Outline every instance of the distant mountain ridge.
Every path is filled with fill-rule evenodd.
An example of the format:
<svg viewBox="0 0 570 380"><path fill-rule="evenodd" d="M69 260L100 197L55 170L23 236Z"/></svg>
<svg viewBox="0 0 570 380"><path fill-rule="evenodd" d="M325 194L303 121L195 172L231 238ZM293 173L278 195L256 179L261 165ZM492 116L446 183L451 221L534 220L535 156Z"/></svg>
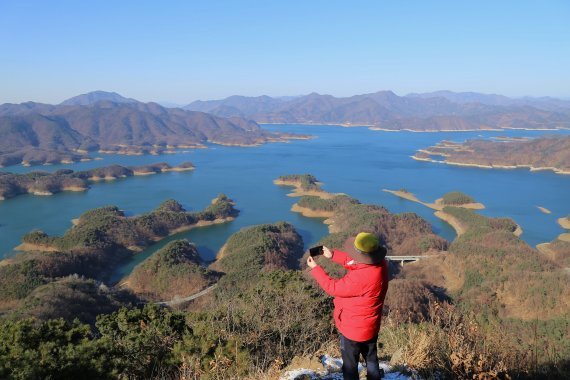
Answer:
<svg viewBox="0 0 570 380"><path fill-rule="evenodd" d="M391 91L380 91L375 93L365 94L342 98L314 93L292 99L286 98L232 96L223 100L197 101L188 104L184 109L206 112L223 117L237 116L249 118L261 123L288 123L366 125L384 129L395 130L407 129L421 131L517 128L539 129L570 128L570 101L552 98L528 98L514 99L503 96L473 93L455 93L448 90L425 94L410 94L406 96L399 96Z"/></svg>
<svg viewBox="0 0 570 380"><path fill-rule="evenodd" d="M99 90L79 95L68 99L60 103L60 105L91 105L96 103L100 101L110 101L116 103L140 103L136 100L131 98L126 98L115 92L108 92Z"/></svg>
<svg viewBox="0 0 570 380"><path fill-rule="evenodd" d="M546 110L554 110L562 108L570 108L570 101L551 97L532 97L512 98L501 95L493 94L486 94L470 92L437 91L429 93L413 93L406 95L407 97L424 98L424 99L438 97L444 98L452 102L461 104L470 103L479 103L488 105L505 106L529 106Z"/></svg>
<svg viewBox="0 0 570 380"><path fill-rule="evenodd" d="M263 130L253 121L239 117L224 118L200 112L184 110L179 108L165 108L156 103L144 103L112 93L94 92L69 99L59 105L53 105L30 102L19 104L0 104L0 167L19 163L28 164L54 163L86 159L87 152L96 150L105 153L142 154L149 153L156 154L178 148L200 147L207 143L248 146L295 137Z"/></svg>

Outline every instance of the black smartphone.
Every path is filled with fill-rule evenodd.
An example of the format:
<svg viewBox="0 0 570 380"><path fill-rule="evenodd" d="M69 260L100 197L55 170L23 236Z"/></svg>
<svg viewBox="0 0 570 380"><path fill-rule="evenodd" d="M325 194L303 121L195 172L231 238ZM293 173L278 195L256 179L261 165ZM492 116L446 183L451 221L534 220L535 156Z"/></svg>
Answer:
<svg viewBox="0 0 570 380"><path fill-rule="evenodd" d="M315 257L323 254L324 253L323 248L323 246L316 246L311 248L310 247L309 252L311 257Z"/></svg>

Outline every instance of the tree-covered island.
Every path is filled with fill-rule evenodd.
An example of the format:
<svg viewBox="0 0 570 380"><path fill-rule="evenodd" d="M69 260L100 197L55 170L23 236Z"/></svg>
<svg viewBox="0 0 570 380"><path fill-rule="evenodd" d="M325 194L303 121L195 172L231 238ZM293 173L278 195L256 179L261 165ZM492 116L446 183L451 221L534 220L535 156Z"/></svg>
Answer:
<svg viewBox="0 0 570 380"><path fill-rule="evenodd" d="M6 172L0 172L0 200L4 200L24 194L43 195L41 196L52 195L64 191L86 191L92 183L103 180L111 180L135 176L161 173L173 171L187 171L194 170L193 164L189 162L184 162L176 166L171 166L166 163L160 163L128 167L117 165L113 165L76 172L69 169L62 169L52 173L37 171L24 174L14 174Z"/></svg>

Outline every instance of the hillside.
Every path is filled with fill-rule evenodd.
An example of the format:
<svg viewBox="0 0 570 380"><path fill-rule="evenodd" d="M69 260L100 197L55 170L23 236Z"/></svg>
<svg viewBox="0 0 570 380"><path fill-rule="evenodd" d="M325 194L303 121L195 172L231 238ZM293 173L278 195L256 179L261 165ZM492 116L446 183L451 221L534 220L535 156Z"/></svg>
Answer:
<svg viewBox="0 0 570 380"><path fill-rule="evenodd" d="M17 249L24 252L4 262L0 267L0 312L13 309L22 304L35 289L63 277L75 274L98 280L106 280L111 272L120 264L131 258L143 248L156 242L171 234L195 228L233 220L238 214L231 200L222 194L215 199L210 206L200 212L188 212L175 200L167 200L154 210L145 214L129 217L115 206L109 206L87 211L78 218L75 224L61 236L50 236L41 231L32 231L22 237L22 243Z"/></svg>
<svg viewBox="0 0 570 380"><path fill-rule="evenodd" d="M156 154L172 151L177 148L203 147L207 143L242 146L253 146L268 142L307 137L264 131L255 122L239 117L219 117L200 112L187 111L177 108L165 108L156 103L146 103L116 100L114 96L94 96L88 96L90 101L78 99L55 106L36 103L8 104L0 105L0 167L21 163L26 164L57 163L86 159L88 152L97 150L103 153L136 154Z"/></svg>
<svg viewBox="0 0 570 380"><path fill-rule="evenodd" d="M189 110L204 111L220 116L237 116L249 118L261 123L286 123L366 125L381 129L394 130L434 131L443 130L467 130L517 128L542 129L549 128L570 128L570 103L553 99L540 99L523 102L504 97L480 94L458 94L446 92L430 94L412 95L401 97L390 91L381 91L373 93L341 98L314 93L304 96L291 99L271 98L267 96L257 97L234 96L221 100L192 102L184 108Z"/></svg>
<svg viewBox="0 0 570 380"><path fill-rule="evenodd" d="M434 146L420 150L413 157L418 160L435 161L434 157L443 157L436 162L459 165L509 169L520 167L526 167L532 170L552 170L557 173L570 173L570 136L559 136L555 137L543 137L530 140L497 141L479 140L469 140L463 143L458 143L443 141Z"/></svg>
<svg viewBox="0 0 570 380"><path fill-rule="evenodd" d="M200 257L195 245L185 240L176 240L168 244L136 267L123 284L143 299L155 301L164 301L197 293L218 280L219 274L202 266Z"/></svg>
<svg viewBox="0 0 570 380"><path fill-rule="evenodd" d="M20 279L27 273L27 280L12 288L3 288L1 294L20 294L24 299L7 318L0 319L0 340L7 343L0 348L0 374L5 377L34 373L43 378L63 373L71 376L154 378L159 372L163 377L212 379L229 378L276 378L299 363L306 363L323 355L338 356L338 337L332 322L332 301L311 280L306 271L297 269L303 253L303 240L291 224L281 222L246 228L232 235L221 250L213 267L224 272L216 289L180 312L150 304L113 310L120 295L74 277L49 280L42 276L33 262L18 266L13 262L0 268L0 278ZM362 230L378 232L392 254L424 254L425 258L415 264L391 265L392 274L381 331L379 352L392 368L408 371L426 378L437 376L444 378L564 378L568 374L570 297L566 270L548 258L541 256L513 234L517 224L509 219L484 217L471 210L446 205L472 203L473 199L460 192L446 195L442 211L460 220L467 230L449 245L431 232L431 226L414 214L392 214L380 206L363 204L345 195L329 197L303 196L298 201L302 208L331 212L333 231L319 242L333 248L341 248L346 238ZM176 284L189 284L207 272L199 263L196 249L189 242L175 241L137 268L143 283L172 292ZM97 299L101 310L94 327L55 319L40 321L18 318L30 315L50 318L55 305L64 310L66 299L78 304L60 314L69 320L70 313L81 313L84 305L89 310ZM319 263L335 276L342 275L343 268L319 256ZM29 354L5 368L1 363L25 349ZM51 347L49 365L37 365L42 356L42 347ZM176 214L184 211L173 201L160 207ZM293 185L301 186L301 178L317 180L313 176L285 176L299 180ZM330 379L338 375L337 369L328 368ZM81 317L92 321L93 312Z"/></svg>

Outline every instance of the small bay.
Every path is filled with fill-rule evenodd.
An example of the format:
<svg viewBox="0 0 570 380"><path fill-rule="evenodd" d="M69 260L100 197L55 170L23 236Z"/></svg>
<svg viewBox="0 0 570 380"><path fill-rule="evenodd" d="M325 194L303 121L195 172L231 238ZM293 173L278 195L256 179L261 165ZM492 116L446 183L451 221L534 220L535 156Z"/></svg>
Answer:
<svg viewBox="0 0 570 380"><path fill-rule="evenodd" d="M231 234L246 226L284 220L296 225L308 247L327 233L327 227L318 219L306 218L289 210L297 199L286 196L291 189L274 185L272 181L282 174L312 173L324 184L324 189L331 192L344 192L364 202L383 205L394 213L415 212L431 222L435 232L452 241L455 235L453 229L435 217L432 210L386 193L382 189L406 189L424 201L432 201L449 191L461 191L470 195L487 207L480 213L490 216L512 217L525 231L520 237L532 245L552 240L563 231L555 219L570 214L570 176L559 175L549 171L531 172L527 169L504 170L463 167L416 161L410 158L416 150L430 146L442 140L462 141L472 138L487 138L499 136L520 137L536 137L547 134L570 134L570 131L528 131L524 130L426 133L372 131L364 127L345 128L336 126L264 125L266 129L315 135L315 139L268 144L249 148L209 145L207 149L192 150L161 156L137 156L99 155L103 159L75 164L32 167L14 166L2 170L21 173L37 170L53 171L63 168L79 170L116 164L125 165L140 165L164 161L174 165L190 160L197 166L194 172L174 172L122 179L93 184L87 192L76 193L66 192L47 197L27 195L0 202L0 259L15 255L13 249L19 242L22 235L34 229L40 229L50 234L61 234L71 226L71 220L87 210L105 205L116 205L130 215L148 212L170 197L176 199L189 210L204 209L216 195L223 192L236 201L236 206L241 212L236 220L227 224L201 228L178 234L150 247L116 272L115 280L129 273L132 268L171 239L186 238L196 243L204 261L212 261L219 249ZM542 213L537 206L552 210L551 214Z"/></svg>

